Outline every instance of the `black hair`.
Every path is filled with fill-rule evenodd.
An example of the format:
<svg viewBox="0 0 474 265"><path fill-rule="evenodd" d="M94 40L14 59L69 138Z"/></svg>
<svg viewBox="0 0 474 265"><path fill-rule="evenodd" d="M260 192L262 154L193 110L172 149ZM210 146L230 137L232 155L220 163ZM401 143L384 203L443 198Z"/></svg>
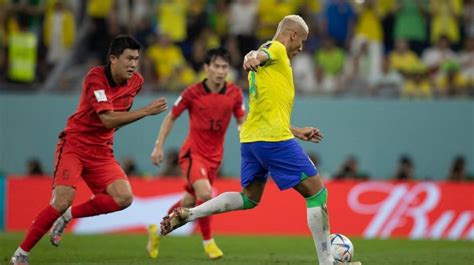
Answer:
<svg viewBox="0 0 474 265"><path fill-rule="evenodd" d="M205 63L206 64L208 65L213 61L218 58L222 58L225 61L230 64L231 62L231 57L229 52L225 48L219 47L220 48L215 48L208 51L206 56Z"/></svg>
<svg viewBox="0 0 474 265"><path fill-rule="evenodd" d="M140 50L141 47L137 40L134 39L134 38L127 35L118 35L111 41L108 52L108 58L112 55L118 57L122 54L125 49L138 50Z"/></svg>

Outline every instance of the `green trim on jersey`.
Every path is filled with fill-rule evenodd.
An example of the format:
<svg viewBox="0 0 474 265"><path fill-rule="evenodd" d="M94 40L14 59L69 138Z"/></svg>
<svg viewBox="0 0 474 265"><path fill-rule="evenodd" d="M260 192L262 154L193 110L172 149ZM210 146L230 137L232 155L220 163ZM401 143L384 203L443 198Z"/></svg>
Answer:
<svg viewBox="0 0 474 265"><path fill-rule="evenodd" d="M246 209L250 209L255 208L258 204L258 203L253 201L246 196L242 191L241 194L240 192L242 199L243 203L243 207L244 211Z"/></svg>
<svg viewBox="0 0 474 265"><path fill-rule="evenodd" d="M251 71L250 74L250 79L251 83L249 87L249 96L250 98L253 94L255 99L257 99L258 96L256 86L256 75L255 71Z"/></svg>
<svg viewBox="0 0 474 265"><path fill-rule="evenodd" d="M325 187L317 193L309 197L305 198L307 206L307 208L319 207L325 205L327 202L328 193L326 188Z"/></svg>
<svg viewBox="0 0 474 265"><path fill-rule="evenodd" d="M301 176L300 181L301 182L305 180L309 177L305 172L302 172Z"/></svg>
<svg viewBox="0 0 474 265"><path fill-rule="evenodd" d="M268 60L272 60L272 58L271 54L268 50L267 48L262 48L261 50L267 54L268 58Z"/></svg>

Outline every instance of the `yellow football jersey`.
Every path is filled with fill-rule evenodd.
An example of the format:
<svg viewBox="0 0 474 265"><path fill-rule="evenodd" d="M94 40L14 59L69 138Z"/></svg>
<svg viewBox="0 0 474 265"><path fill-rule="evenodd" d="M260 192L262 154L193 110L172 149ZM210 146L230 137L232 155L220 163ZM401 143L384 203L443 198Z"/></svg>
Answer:
<svg viewBox="0 0 474 265"><path fill-rule="evenodd" d="M240 134L240 140L242 143L262 141L272 142L288 140L294 137L290 129L290 122L295 93L292 70L285 46L281 43L277 41L269 41L263 45L260 49L266 53L269 58L264 65L258 68L257 72L251 71L248 76L249 84L249 112L246 120L242 126Z"/></svg>

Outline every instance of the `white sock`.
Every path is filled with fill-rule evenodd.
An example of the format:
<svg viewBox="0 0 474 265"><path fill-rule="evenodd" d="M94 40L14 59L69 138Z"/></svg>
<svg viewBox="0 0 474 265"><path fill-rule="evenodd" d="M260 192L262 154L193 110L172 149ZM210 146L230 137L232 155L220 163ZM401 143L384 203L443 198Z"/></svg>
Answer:
<svg viewBox="0 0 474 265"><path fill-rule="evenodd" d="M15 255L20 254L25 255L29 255L29 252L24 251L21 247L18 247L14 254Z"/></svg>
<svg viewBox="0 0 474 265"><path fill-rule="evenodd" d="M327 209L326 205L325 205L321 207L315 207L307 208L307 222L312 234L318 256L319 264L322 265L331 265L335 262L330 252L329 227L329 221Z"/></svg>
<svg viewBox="0 0 474 265"><path fill-rule="evenodd" d="M62 216L68 221L69 221L73 218L71 210L72 207L68 207L66 211L64 212Z"/></svg>
<svg viewBox="0 0 474 265"><path fill-rule="evenodd" d="M243 202L241 194L238 192L225 192L216 197L201 204L200 205L190 209L190 214L187 221L192 221L199 218L211 215L218 213L221 213L235 210L239 210L243 209Z"/></svg>
<svg viewBox="0 0 474 265"><path fill-rule="evenodd" d="M214 239L212 238L208 240L203 240L203 245L205 246L209 244L210 243L214 242Z"/></svg>

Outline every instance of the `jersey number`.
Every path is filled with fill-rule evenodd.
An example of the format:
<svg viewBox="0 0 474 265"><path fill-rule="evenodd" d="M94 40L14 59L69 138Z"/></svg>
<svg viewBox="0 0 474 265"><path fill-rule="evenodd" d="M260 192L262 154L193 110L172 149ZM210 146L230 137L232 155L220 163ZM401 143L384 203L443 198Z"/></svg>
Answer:
<svg viewBox="0 0 474 265"><path fill-rule="evenodd" d="M222 127L222 121L220 120L210 120L210 131L212 132L217 131L221 131Z"/></svg>

